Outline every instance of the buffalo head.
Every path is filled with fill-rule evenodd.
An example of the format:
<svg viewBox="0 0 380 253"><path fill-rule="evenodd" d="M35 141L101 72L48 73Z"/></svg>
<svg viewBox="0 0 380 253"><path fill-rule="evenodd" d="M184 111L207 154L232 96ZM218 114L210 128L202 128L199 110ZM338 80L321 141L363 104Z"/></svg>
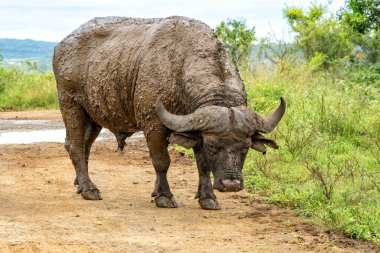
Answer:
<svg viewBox="0 0 380 253"><path fill-rule="evenodd" d="M269 133L275 128L285 113L286 105L285 101L281 96L281 102L279 106L273 113L266 117L262 117L256 112L245 106L241 106L229 108L218 106L207 106L199 108L191 114L185 115L174 115L166 110L160 98L156 100L156 108L159 118L165 126L173 131L171 135L171 141L187 148L194 148L196 155L202 155L206 166L211 170L214 176L214 182L213 187L221 191L238 191L244 188L242 173L243 164L249 148L252 148L265 154L267 146L277 149L278 147L275 142L264 137L259 133Z"/></svg>

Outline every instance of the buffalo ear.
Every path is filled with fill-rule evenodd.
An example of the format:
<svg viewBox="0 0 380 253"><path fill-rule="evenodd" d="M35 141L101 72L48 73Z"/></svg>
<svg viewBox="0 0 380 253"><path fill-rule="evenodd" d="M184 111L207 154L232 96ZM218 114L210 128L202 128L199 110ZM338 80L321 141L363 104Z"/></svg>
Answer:
<svg viewBox="0 0 380 253"><path fill-rule="evenodd" d="M252 141L251 148L264 154L265 156L266 152L266 147L260 142L256 141Z"/></svg>
<svg viewBox="0 0 380 253"><path fill-rule="evenodd" d="M252 142L251 147L251 148L263 153L264 155L266 152L266 146L268 146L275 149L278 149L279 147L275 141L268 139L263 136L259 133L254 133L251 137Z"/></svg>
<svg viewBox="0 0 380 253"><path fill-rule="evenodd" d="M193 148L199 144L200 140L197 135L188 133L180 133L175 132L171 133L169 138L169 142L172 143L185 147L186 149L190 149Z"/></svg>

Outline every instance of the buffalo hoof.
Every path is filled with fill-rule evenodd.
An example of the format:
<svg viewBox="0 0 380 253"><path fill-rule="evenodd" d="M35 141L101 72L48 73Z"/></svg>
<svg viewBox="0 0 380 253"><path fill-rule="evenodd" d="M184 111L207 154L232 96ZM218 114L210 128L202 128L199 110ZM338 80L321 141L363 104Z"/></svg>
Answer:
<svg viewBox="0 0 380 253"><path fill-rule="evenodd" d="M82 187L78 186L77 194L81 194L82 197L87 200L102 200L102 198L100 192L92 182L90 185L86 185Z"/></svg>
<svg viewBox="0 0 380 253"><path fill-rule="evenodd" d="M89 190L81 193L81 195L84 199L89 200L102 200L102 199L101 195L98 189L91 189L93 190Z"/></svg>
<svg viewBox="0 0 380 253"><path fill-rule="evenodd" d="M159 197L155 197L154 201L155 201L157 207L164 208L177 208L177 204L173 196L169 198L165 196L157 196Z"/></svg>
<svg viewBox="0 0 380 253"><path fill-rule="evenodd" d="M198 202L202 209L209 210L220 210L219 204L218 203L216 199L210 198L206 198L202 199L199 199Z"/></svg>

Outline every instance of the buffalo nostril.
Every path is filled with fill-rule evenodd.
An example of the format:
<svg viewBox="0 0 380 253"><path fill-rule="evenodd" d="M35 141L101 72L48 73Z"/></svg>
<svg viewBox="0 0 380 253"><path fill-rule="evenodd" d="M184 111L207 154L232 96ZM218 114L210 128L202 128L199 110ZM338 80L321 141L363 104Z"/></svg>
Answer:
<svg viewBox="0 0 380 253"><path fill-rule="evenodd" d="M235 192L240 190L241 188L241 181L236 179L233 180L229 179L224 179L223 178L222 183L225 189L225 191L231 191L229 192L233 191Z"/></svg>

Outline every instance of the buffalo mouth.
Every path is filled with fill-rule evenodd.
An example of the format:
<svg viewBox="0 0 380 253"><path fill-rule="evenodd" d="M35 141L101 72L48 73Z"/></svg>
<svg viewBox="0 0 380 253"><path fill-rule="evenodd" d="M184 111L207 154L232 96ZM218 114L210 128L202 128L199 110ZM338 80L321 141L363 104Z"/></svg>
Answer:
<svg viewBox="0 0 380 253"><path fill-rule="evenodd" d="M237 192L243 189L244 187L243 180L241 179L218 179L220 180L215 180L214 183L213 188L216 189L221 192Z"/></svg>

